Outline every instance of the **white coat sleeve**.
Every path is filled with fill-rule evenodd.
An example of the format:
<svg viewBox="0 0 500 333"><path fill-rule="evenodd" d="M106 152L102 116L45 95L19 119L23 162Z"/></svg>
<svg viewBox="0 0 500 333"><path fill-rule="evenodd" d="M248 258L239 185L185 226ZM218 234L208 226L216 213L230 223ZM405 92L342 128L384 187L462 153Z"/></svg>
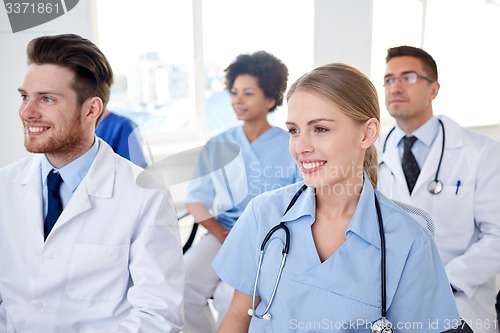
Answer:
<svg viewBox="0 0 500 333"><path fill-rule="evenodd" d="M183 259L176 214L170 193L166 191L152 191L147 194L139 218L141 222L136 235L131 244L129 269L133 285L128 290L127 298L133 309L127 318L118 325L112 332L129 333L154 333L179 332L182 328L184 317L183 311L184 275Z"/></svg>
<svg viewBox="0 0 500 333"><path fill-rule="evenodd" d="M500 142L491 141L485 148L481 156L476 173L477 180L475 185L474 206L474 221L476 228L479 233L479 239L469 247L464 254L453 259L446 266L447 274L451 284L456 288L461 290L469 297L473 296L477 287L494 278L500 271L500 226Z"/></svg>

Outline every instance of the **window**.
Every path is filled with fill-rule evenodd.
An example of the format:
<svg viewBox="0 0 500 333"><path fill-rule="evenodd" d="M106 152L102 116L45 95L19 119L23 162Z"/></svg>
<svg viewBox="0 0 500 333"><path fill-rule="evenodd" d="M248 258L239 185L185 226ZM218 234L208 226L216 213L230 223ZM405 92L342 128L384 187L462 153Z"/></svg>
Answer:
<svg viewBox="0 0 500 333"><path fill-rule="evenodd" d="M115 80L108 108L113 111L131 118L137 123L148 144L155 146L159 134L169 137L195 130L196 122L194 94L193 33L193 19L191 1L181 1L150 0L139 2L130 0L108 0L104 1L96 1L99 46L110 62L115 74ZM159 152L153 148L153 154Z"/></svg>
<svg viewBox="0 0 500 333"><path fill-rule="evenodd" d="M387 49L394 46L401 45L408 45L420 47L422 43L423 9L423 5L421 1L417 0L374 0L373 7L372 53L371 60L372 64L371 79L377 89L379 97L382 124L393 124L394 120L389 114L385 106L384 96L386 91L382 85L385 71L385 58Z"/></svg>
<svg viewBox="0 0 500 333"><path fill-rule="evenodd" d="M313 26L314 2L299 0L256 0L252 1L218 0L218 1L203 1L203 29L204 57L209 75L207 89L206 109L207 129L213 131L219 131L227 128L226 124L233 126L237 123L230 105L229 96L224 87L224 70L240 53L251 53L256 51L263 50L273 54L284 62L289 70L288 86L313 66ZM277 126L285 126L286 108L282 106L268 117Z"/></svg>
<svg viewBox="0 0 500 333"><path fill-rule="evenodd" d="M224 86L224 69L240 54L263 50L272 53L283 61L289 68L289 85L300 75L313 67L313 28L314 2L299 0L255 0L250 2L241 0L194 1L178 0L149 0L140 2L129 0L96 1L99 45L110 61L116 76L109 107L113 111L128 116L137 122L156 159L203 143L214 134L238 123L230 105L229 96ZM281 107L269 116L274 125L285 127L286 107Z"/></svg>
<svg viewBox="0 0 500 333"><path fill-rule="evenodd" d="M383 124L391 124L395 121L389 116L384 103L384 90L381 85L384 74L386 50L390 47L401 45L410 45L423 48L431 54L438 64L439 81L441 85L440 91L433 104L434 114L447 114L463 126L478 126L500 123L500 107L495 97L500 93L500 61L500 44L496 42L498 38L497 33L500 29L500 7L497 3L487 0L373 0L373 32L371 77L379 90Z"/></svg>

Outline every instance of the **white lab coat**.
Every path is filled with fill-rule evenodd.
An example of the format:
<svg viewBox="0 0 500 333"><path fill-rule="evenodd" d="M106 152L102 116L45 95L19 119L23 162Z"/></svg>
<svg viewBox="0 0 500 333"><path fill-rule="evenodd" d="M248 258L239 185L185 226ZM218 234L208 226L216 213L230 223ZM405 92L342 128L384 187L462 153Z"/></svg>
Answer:
<svg viewBox="0 0 500 333"><path fill-rule="evenodd" d="M473 328L474 332L499 332L495 320L495 277L500 271L500 143L487 137L463 128L447 117L440 116L445 128L445 149L439 177L444 186L443 191L437 195L429 194L428 184L434 179L440 156L443 137L440 130L433 144L415 185L412 195L410 196L401 165L401 159L397 150L394 135L388 136L385 154L382 150L387 133L379 139L379 190L388 197L419 207L430 212L434 220L436 242L450 282L454 286L463 292L456 293L455 298L461 316ZM457 192L457 181L461 184Z"/></svg>
<svg viewBox="0 0 500 333"><path fill-rule="evenodd" d="M138 167L115 154L102 139L98 153L88 172L74 193L45 242L43 232L42 185L40 166L40 155L32 155L18 162L0 169L0 291L0 332L47 333L100 332L179 332L183 323L183 263L175 210L169 191L159 186Z"/></svg>

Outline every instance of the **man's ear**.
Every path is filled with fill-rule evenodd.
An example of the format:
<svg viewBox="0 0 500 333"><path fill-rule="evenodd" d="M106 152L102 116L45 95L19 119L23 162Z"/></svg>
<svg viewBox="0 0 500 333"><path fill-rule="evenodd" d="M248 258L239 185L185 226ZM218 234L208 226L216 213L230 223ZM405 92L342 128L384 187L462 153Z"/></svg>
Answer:
<svg viewBox="0 0 500 333"><path fill-rule="evenodd" d="M367 149L375 143L379 135L380 131L380 125L379 121L375 118L370 118L370 119L363 123L363 138L361 144L362 144L362 148Z"/></svg>
<svg viewBox="0 0 500 333"><path fill-rule="evenodd" d="M440 87L440 86L439 82L436 81L432 83L431 97L431 101L435 99L439 91Z"/></svg>
<svg viewBox="0 0 500 333"><path fill-rule="evenodd" d="M97 97L91 97L85 101L83 105L84 113L84 118L95 124L97 119L101 114L104 110L104 106L102 101L101 98Z"/></svg>

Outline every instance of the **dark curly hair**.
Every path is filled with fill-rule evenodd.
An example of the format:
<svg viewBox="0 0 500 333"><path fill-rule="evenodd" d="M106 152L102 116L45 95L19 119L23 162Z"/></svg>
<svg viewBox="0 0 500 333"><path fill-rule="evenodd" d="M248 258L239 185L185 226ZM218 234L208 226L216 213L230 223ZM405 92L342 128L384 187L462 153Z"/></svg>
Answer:
<svg viewBox="0 0 500 333"><path fill-rule="evenodd" d="M288 68L282 61L271 54L264 51L258 51L251 54L242 54L237 56L236 60L225 69L226 77L226 87L229 91L232 89L235 79L240 75L247 74L256 78L260 87L263 91L266 97L274 99L276 102L269 112L275 111L276 107L283 104L284 94L287 88L288 72Z"/></svg>

